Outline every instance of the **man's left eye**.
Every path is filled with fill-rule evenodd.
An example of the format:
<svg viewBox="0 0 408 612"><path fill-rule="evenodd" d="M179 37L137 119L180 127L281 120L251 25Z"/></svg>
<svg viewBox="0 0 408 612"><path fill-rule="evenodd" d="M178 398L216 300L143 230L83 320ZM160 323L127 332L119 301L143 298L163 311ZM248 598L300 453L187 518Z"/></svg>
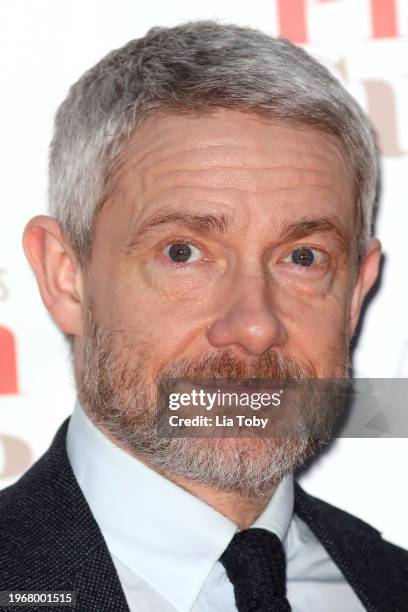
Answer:
<svg viewBox="0 0 408 612"><path fill-rule="evenodd" d="M325 258L324 254L320 251L309 247L299 247L295 249L285 258L282 261L286 263L292 263L299 266L308 267L314 266L319 264L323 262Z"/></svg>
<svg viewBox="0 0 408 612"><path fill-rule="evenodd" d="M193 245L189 243L183 242L176 242L178 243L173 243L164 249L163 254L170 259L173 263L193 263L201 258L201 252L198 248Z"/></svg>

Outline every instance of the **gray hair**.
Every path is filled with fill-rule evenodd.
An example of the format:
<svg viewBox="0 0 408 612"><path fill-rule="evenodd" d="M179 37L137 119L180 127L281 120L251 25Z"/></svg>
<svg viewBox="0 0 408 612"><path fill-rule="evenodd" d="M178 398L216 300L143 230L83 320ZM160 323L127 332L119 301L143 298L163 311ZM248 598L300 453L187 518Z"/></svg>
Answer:
<svg viewBox="0 0 408 612"><path fill-rule="evenodd" d="M273 38L257 30L209 21L194 21L170 28L154 27L143 37L129 42L121 48L111 52L83 75L71 88L56 115L55 130L50 149L49 180L49 212L57 219L80 261L84 264L90 256L95 218L112 189L110 177L115 161L126 145L138 124L149 115L161 111L179 113L205 113L220 107L255 113L278 120L307 125L338 136L341 140L355 177L357 239L359 256L364 253L372 228L379 173L377 145L371 123L358 104L331 73L303 50L284 39Z"/></svg>

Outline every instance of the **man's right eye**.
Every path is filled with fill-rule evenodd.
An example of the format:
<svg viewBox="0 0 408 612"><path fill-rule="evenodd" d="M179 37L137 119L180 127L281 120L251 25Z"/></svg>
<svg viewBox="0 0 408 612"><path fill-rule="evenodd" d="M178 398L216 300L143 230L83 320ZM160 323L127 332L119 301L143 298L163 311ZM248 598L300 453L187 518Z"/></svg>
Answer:
<svg viewBox="0 0 408 612"><path fill-rule="evenodd" d="M189 243L185 242L177 242L169 245L164 249L163 254L170 259L173 263L193 263L201 258L201 253L200 249Z"/></svg>

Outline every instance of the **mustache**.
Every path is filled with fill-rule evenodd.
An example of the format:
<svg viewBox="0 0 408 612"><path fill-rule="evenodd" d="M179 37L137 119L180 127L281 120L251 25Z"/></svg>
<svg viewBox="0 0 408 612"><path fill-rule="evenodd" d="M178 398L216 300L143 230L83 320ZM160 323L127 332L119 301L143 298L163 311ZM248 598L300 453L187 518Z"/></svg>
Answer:
<svg viewBox="0 0 408 612"><path fill-rule="evenodd" d="M317 373L313 367L300 365L297 361L275 351L270 351L251 361L247 361L236 356L231 351L227 350L220 353L212 353L200 358L181 358L164 367L156 378L157 384L165 379L185 379L197 384L204 379L211 381L217 381L226 379L244 381L248 379L272 379L278 382L287 382L293 379L317 378Z"/></svg>

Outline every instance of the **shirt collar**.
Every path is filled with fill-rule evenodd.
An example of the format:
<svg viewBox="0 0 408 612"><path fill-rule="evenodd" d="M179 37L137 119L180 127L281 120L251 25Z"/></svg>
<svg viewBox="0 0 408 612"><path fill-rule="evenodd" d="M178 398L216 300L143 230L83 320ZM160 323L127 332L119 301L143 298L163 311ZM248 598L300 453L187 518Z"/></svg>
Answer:
<svg viewBox="0 0 408 612"><path fill-rule="evenodd" d="M170 601L175 608L183 612L190 610L210 572L237 530L236 524L198 498L168 480L111 442L88 417L77 399L69 424L67 436L67 452L75 475L81 489L102 532L110 552ZM268 529L284 541L293 515L294 496L292 474L283 478L268 505L252 526Z"/></svg>

